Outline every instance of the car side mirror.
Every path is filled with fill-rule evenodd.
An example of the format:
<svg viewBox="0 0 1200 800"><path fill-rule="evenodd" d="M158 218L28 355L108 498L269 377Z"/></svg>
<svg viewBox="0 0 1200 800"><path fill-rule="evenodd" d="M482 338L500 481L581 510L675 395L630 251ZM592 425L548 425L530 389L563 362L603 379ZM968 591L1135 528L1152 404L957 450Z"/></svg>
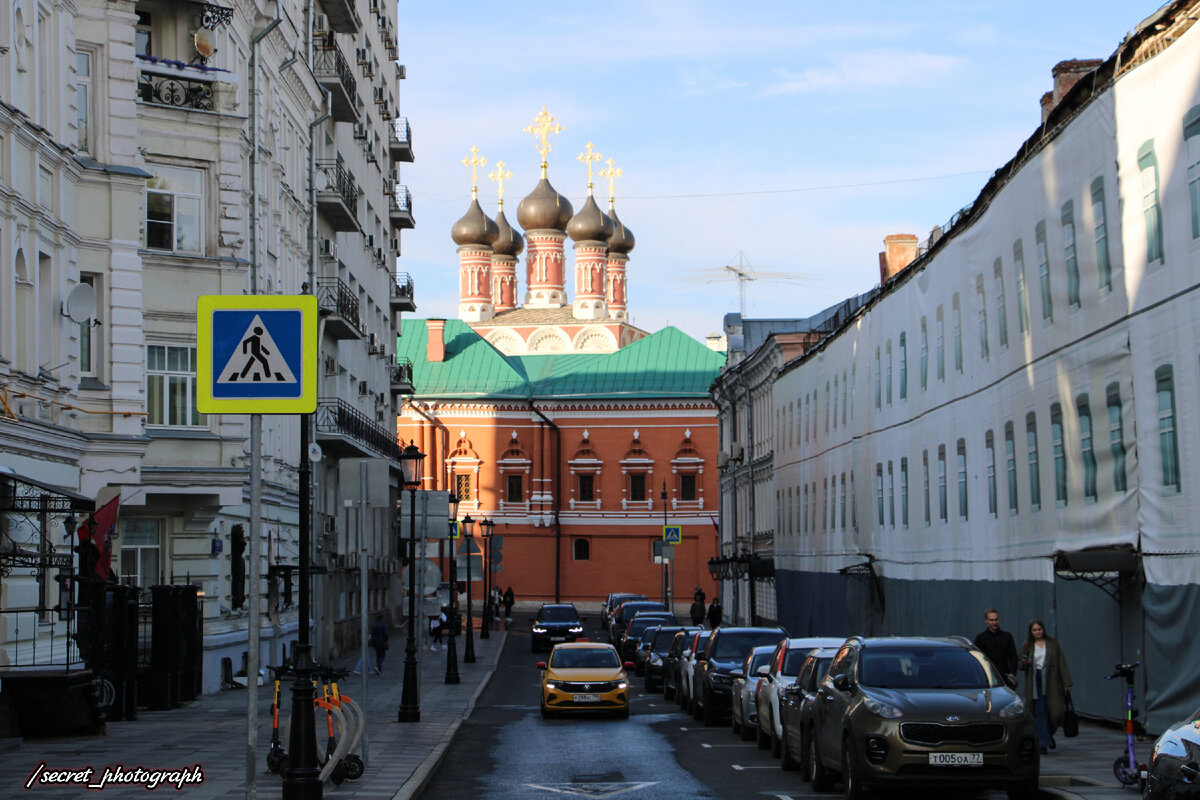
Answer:
<svg viewBox="0 0 1200 800"><path fill-rule="evenodd" d="M732 679L745 679L745 674L741 669L736 669L731 671L730 675Z"/></svg>
<svg viewBox="0 0 1200 800"><path fill-rule="evenodd" d="M770 669L769 665L760 665L756 670L756 674L760 676L770 678Z"/></svg>
<svg viewBox="0 0 1200 800"><path fill-rule="evenodd" d="M840 691L847 692L851 689L853 684L849 676L843 674L839 674L832 681L834 687Z"/></svg>
<svg viewBox="0 0 1200 800"><path fill-rule="evenodd" d="M536 667L540 670L545 670L547 667L547 663L545 662L538 662Z"/></svg>

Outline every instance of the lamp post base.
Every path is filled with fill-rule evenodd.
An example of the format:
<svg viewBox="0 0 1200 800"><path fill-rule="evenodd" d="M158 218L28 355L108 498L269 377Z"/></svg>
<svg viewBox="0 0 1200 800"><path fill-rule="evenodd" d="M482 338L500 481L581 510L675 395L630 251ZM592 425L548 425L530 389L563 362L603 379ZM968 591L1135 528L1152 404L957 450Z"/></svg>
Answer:
<svg viewBox="0 0 1200 800"><path fill-rule="evenodd" d="M401 703L398 714L398 723L420 722L420 713L418 696L416 646L414 637L410 633L406 645Z"/></svg>
<svg viewBox="0 0 1200 800"><path fill-rule="evenodd" d="M323 796L323 785L320 778L320 767L317 757L314 704L315 694L312 678L311 646L307 644L296 644L296 677L292 687L292 721L288 746L288 767L284 773L282 787L284 800L320 800Z"/></svg>

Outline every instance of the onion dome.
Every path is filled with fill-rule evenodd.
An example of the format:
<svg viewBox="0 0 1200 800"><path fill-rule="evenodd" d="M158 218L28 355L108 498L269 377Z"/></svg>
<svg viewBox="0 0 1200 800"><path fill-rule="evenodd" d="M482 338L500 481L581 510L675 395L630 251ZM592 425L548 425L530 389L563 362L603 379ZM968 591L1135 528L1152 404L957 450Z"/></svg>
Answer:
<svg viewBox="0 0 1200 800"><path fill-rule="evenodd" d="M551 186L547 178L543 177L533 191L520 202L517 213L519 225L526 231L542 229L563 231L574 213L571 203Z"/></svg>
<svg viewBox="0 0 1200 800"><path fill-rule="evenodd" d="M614 223L599 208L590 192L582 209L572 217L566 228L567 233L575 242L586 241L596 241L607 242L614 232Z"/></svg>
<svg viewBox="0 0 1200 800"><path fill-rule="evenodd" d="M610 208L608 215L611 219L615 229L608 241L608 248L610 253L618 253L627 254L635 247L635 238L631 231L620 221L614 209Z"/></svg>
<svg viewBox="0 0 1200 800"><path fill-rule="evenodd" d="M459 245L492 245L499 234L499 229L496 223L486 216L477 200L473 200L466 214L453 225L451 235L454 242Z"/></svg>
<svg viewBox="0 0 1200 800"><path fill-rule="evenodd" d="M523 251L525 244L523 237L510 226L501 208L496 219L499 234L493 245L494 252L498 255L506 255L516 257Z"/></svg>

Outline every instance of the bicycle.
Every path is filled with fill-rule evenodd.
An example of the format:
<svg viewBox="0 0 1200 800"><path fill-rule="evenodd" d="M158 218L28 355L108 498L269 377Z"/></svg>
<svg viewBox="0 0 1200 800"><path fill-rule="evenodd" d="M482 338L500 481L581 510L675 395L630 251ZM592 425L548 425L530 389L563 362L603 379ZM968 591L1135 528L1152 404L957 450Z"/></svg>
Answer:
<svg viewBox="0 0 1200 800"><path fill-rule="evenodd" d="M1113 673L1105 677L1107 681L1116 678L1123 678L1125 682L1125 718L1126 750L1113 762L1113 772L1118 782L1125 786L1137 784L1140 790L1144 790L1147 772L1146 765L1138 763L1135 752L1134 719L1138 713L1134 706L1134 679L1135 669L1140 666L1140 661L1132 664L1117 664Z"/></svg>

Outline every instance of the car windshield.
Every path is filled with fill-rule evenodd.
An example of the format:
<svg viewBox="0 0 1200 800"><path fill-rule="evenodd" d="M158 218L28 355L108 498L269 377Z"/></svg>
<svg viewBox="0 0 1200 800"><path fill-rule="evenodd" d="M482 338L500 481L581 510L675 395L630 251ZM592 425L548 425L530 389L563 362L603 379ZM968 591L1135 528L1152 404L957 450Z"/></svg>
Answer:
<svg viewBox="0 0 1200 800"><path fill-rule="evenodd" d="M860 663L860 682L864 685L879 688L912 689L962 688L987 688L998 685L980 660L967 650L956 646L936 647L868 647L863 650Z"/></svg>
<svg viewBox="0 0 1200 800"><path fill-rule="evenodd" d="M698 635L694 643L694 647L692 647L693 653L698 652L702 652L706 649L706 644L711 635L711 631L706 631L698 634Z"/></svg>
<svg viewBox="0 0 1200 800"><path fill-rule="evenodd" d="M633 603L626 603L621 606L618 612L619 619L626 621L630 620L638 613L650 611L666 611L665 607L660 603L656 602L635 602Z"/></svg>
<svg viewBox="0 0 1200 800"><path fill-rule="evenodd" d="M706 650L706 654L713 660L743 660L754 647L776 644L786 635L778 630L767 632L723 632L716 637L715 649Z"/></svg>
<svg viewBox="0 0 1200 800"><path fill-rule="evenodd" d="M664 651L669 647L675 635L679 632L679 628L667 627L660 627L655 633L651 641L652 649L659 652Z"/></svg>
<svg viewBox="0 0 1200 800"><path fill-rule="evenodd" d="M638 637L647 629L651 627L661 626L666 618L655 616L645 616L639 615L630 622L627 634L632 637Z"/></svg>
<svg viewBox="0 0 1200 800"><path fill-rule="evenodd" d="M799 675L800 670L807 656L811 651L811 647L802 647L789 649L784 659L783 669L781 674L791 677L795 677Z"/></svg>
<svg viewBox="0 0 1200 800"><path fill-rule="evenodd" d="M556 669L588 669L617 668L621 666L615 650L608 648L557 648L552 655L550 666Z"/></svg>
<svg viewBox="0 0 1200 800"><path fill-rule="evenodd" d="M759 667L769 663L773 653L772 651L766 651L761 653L753 654L748 658L750 662L746 673L748 677L753 676Z"/></svg>
<svg viewBox="0 0 1200 800"><path fill-rule="evenodd" d="M538 615L538 620L542 622L577 622L579 618L575 608L567 606L552 606L540 608Z"/></svg>

